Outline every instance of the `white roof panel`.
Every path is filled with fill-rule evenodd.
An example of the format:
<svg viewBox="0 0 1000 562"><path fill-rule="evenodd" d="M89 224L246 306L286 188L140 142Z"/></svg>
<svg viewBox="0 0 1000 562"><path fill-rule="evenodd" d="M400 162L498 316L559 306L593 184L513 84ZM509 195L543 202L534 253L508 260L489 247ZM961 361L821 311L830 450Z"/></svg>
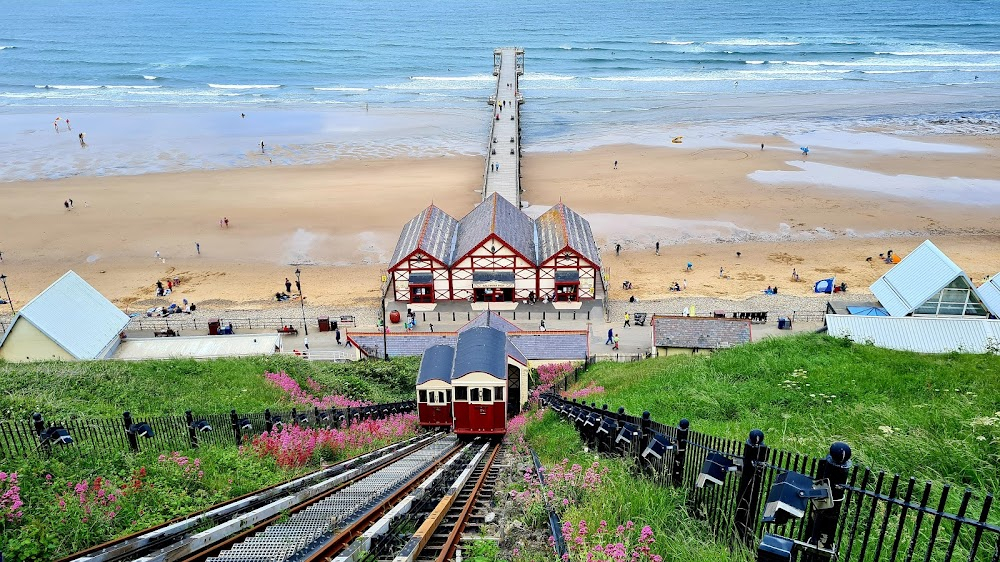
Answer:
<svg viewBox="0 0 1000 562"><path fill-rule="evenodd" d="M828 334L835 337L846 337L857 343L871 343L876 346L891 349L924 353L943 353L957 351L972 353L986 353L988 345L1000 345L1000 320L934 317L900 317L837 315L826 315Z"/></svg>
<svg viewBox="0 0 1000 562"><path fill-rule="evenodd" d="M1000 272L990 278L990 280L986 282L976 290L988 310L995 315L1000 316Z"/></svg>
<svg viewBox="0 0 1000 562"><path fill-rule="evenodd" d="M248 334L205 336L187 336L139 339L128 339L122 343L115 354L114 358L124 360L167 359L176 358L203 358L272 355L276 347L281 348L281 334L274 334Z"/></svg>
<svg viewBox="0 0 1000 562"><path fill-rule="evenodd" d="M23 307L17 316L27 320L75 358L82 360L95 359L116 338L129 322L129 317L73 271L69 271Z"/></svg>
<svg viewBox="0 0 1000 562"><path fill-rule="evenodd" d="M963 271L930 241L926 240L907 256L870 286L871 291L891 316L904 316L911 313L959 276L965 276Z"/></svg>

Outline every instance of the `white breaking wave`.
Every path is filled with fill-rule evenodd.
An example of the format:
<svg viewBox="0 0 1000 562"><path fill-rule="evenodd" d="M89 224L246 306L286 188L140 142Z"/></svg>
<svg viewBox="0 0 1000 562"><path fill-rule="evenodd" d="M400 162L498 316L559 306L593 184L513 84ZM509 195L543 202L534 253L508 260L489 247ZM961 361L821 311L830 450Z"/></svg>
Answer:
<svg viewBox="0 0 1000 562"><path fill-rule="evenodd" d="M161 86L157 85L107 85L103 88L114 89L154 89L161 88Z"/></svg>
<svg viewBox="0 0 1000 562"><path fill-rule="evenodd" d="M529 73L525 73L521 79L523 81L563 81L572 80L576 78L575 76L559 75L555 74Z"/></svg>
<svg viewBox="0 0 1000 562"><path fill-rule="evenodd" d="M35 85L35 88L44 89L56 89L63 90L61 89L72 90L81 90L98 89L103 86L97 85Z"/></svg>
<svg viewBox="0 0 1000 562"><path fill-rule="evenodd" d="M965 50L947 51L949 50L939 50L937 51L893 51L889 52L883 51L877 51L873 54L880 55L911 56L941 56L986 55L1000 55L1000 51Z"/></svg>
<svg viewBox="0 0 1000 562"><path fill-rule="evenodd" d="M142 75L143 79L148 80L155 80L159 78L157 76L149 75Z"/></svg>
<svg viewBox="0 0 1000 562"><path fill-rule="evenodd" d="M652 44L679 45L678 46L694 44L694 41L668 41L654 40L649 42Z"/></svg>
<svg viewBox="0 0 1000 562"><path fill-rule="evenodd" d="M477 75L468 76L448 77L422 76L411 76L410 79L416 81L484 81L491 82L497 80L493 75L479 74Z"/></svg>
<svg viewBox="0 0 1000 562"><path fill-rule="evenodd" d="M217 89L271 89L280 88L281 84L254 84L250 85L234 84L218 84L208 83L209 87Z"/></svg>
<svg viewBox="0 0 1000 562"><path fill-rule="evenodd" d="M765 62L766 61L758 60L749 60L744 62L747 64L756 65L764 64Z"/></svg>
<svg viewBox="0 0 1000 562"><path fill-rule="evenodd" d="M6 46L0 46L0 50L15 49L16 47L17 46L8 45Z"/></svg>
<svg viewBox="0 0 1000 562"><path fill-rule="evenodd" d="M711 45L730 46L792 46L799 45L799 42L787 41L779 41L760 39L755 39L740 38L736 39L732 39L712 42L707 42L705 43Z"/></svg>
<svg viewBox="0 0 1000 562"><path fill-rule="evenodd" d="M315 87L312 89L319 91L337 91L354 92L358 92L369 91L369 88L353 87Z"/></svg>

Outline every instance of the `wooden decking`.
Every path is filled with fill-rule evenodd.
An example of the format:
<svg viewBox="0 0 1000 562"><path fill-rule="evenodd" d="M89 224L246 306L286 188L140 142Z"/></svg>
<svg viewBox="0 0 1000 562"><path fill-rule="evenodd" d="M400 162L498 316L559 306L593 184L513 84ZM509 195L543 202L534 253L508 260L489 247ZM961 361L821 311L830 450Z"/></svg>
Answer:
<svg viewBox="0 0 1000 562"><path fill-rule="evenodd" d="M487 154L483 193L484 200L495 192L520 208L521 203L520 172L520 146L519 105L522 99L518 92L518 80L523 71L523 48L501 48L494 51L494 73L497 77L496 93L489 99L492 108L491 119L492 125Z"/></svg>

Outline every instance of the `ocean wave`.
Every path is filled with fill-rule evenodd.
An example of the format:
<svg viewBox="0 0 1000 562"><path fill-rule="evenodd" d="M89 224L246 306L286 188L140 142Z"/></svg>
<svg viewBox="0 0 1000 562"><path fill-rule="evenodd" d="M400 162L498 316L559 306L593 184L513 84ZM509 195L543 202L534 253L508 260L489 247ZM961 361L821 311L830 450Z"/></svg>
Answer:
<svg viewBox="0 0 1000 562"><path fill-rule="evenodd" d="M527 73L520 79L523 81L563 81L572 80L576 78L575 76L537 73Z"/></svg>
<svg viewBox="0 0 1000 562"><path fill-rule="evenodd" d="M97 85L36 85L33 87L40 89L72 90L83 90L98 89L103 86Z"/></svg>
<svg viewBox="0 0 1000 562"><path fill-rule="evenodd" d="M678 46L689 45L694 44L694 41L669 41L657 40L653 40L649 42L652 44L676 45Z"/></svg>
<svg viewBox="0 0 1000 562"><path fill-rule="evenodd" d="M464 76L448 76L444 77L428 76L411 76L410 79L416 81L486 81L491 82L496 80L495 76L483 74L476 74L478 75Z"/></svg>
<svg viewBox="0 0 1000 562"><path fill-rule="evenodd" d="M102 88L113 89L157 89L162 87L157 85L106 85Z"/></svg>
<svg viewBox="0 0 1000 562"><path fill-rule="evenodd" d="M966 50L934 50L930 51L875 51L874 54L879 55L910 56L957 56L972 55L976 56L991 55L1000 55L1000 51Z"/></svg>
<svg viewBox="0 0 1000 562"><path fill-rule="evenodd" d="M0 46L0 50L16 49L18 47L11 45L8 45L4 46Z"/></svg>
<svg viewBox="0 0 1000 562"><path fill-rule="evenodd" d="M728 46L791 46L800 45L800 42L786 41L780 41L761 39L736 38L738 39L732 39L710 42L705 43L709 45Z"/></svg>
<svg viewBox="0 0 1000 562"><path fill-rule="evenodd" d="M253 84L249 85L237 84L217 84L209 83L208 86L214 89L274 89L283 87L279 84Z"/></svg>
<svg viewBox="0 0 1000 562"><path fill-rule="evenodd" d="M152 75L142 75L142 78L146 80L155 80L159 79L159 77Z"/></svg>
<svg viewBox="0 0 1000 562"><path fill-rule="evenodd" d="M757 60L749 60L744 62L746 63L744 64L757 65L763 64L767 61Z"/></svg>
<svg viewBox="0 0 1000 562"><path fill-rule="evenodd" d="M355 87L314 87L313 90L322 91L333 91L356 92L360 92L369 91L369 88Z"/></svg>

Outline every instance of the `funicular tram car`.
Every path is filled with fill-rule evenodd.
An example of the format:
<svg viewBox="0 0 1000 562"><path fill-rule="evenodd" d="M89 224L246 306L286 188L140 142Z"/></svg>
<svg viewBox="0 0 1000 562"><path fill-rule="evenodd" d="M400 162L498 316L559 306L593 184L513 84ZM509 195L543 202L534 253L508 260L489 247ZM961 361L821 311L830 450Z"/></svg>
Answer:
<svg viewBox="0 0 1000 562"><path fill-rule="evenodd" d="M505 332L488 327L476 327L461 333L458 340L452 374L454 431L460 436L501 436L505 434L507 419L519 413L526 394L527 384L527 363L520 354L508 341Z"/></svg>
<svg viewBox="0 0 1000 562"><path fill-rule="evenodd" d="M417 379L418 419L421 427L429 428L452 427L452 387L450 381L455 352L455 348L448 345L435 345L426 350L422 358Z"/></svg>

